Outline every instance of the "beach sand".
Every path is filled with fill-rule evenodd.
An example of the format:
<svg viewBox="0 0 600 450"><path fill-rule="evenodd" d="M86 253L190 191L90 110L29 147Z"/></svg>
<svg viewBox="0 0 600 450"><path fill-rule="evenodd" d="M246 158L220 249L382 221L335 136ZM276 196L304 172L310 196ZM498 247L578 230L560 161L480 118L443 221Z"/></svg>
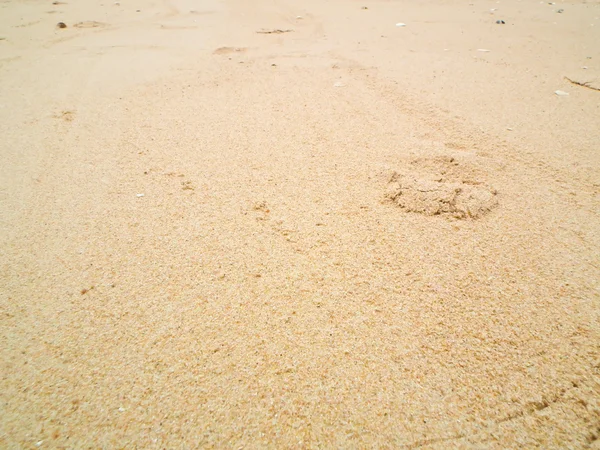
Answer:
<svg viewBox="0 0 600 450"><path fill-rule="evenodd" d="M0 448L545 448L600 448L600 91L600 2L344 0L278 0L50 1L4 0L0 12Z"/></svg>

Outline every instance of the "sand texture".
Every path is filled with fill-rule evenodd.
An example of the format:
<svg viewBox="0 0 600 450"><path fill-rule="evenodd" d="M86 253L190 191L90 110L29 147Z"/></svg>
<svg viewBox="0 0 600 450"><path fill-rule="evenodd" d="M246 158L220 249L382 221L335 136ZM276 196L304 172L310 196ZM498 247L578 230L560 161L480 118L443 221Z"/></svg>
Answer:
<svg viewBox="0 0 600 450"><path fill-rule="evenodd" d="M355 449L381 448L564 449L600 448L600 92L595 89L600 71L600 1L540 2L536 1L282 0L178 0L62 1L5 0L0 3L0 449L186 449L190 448Z"/></svg>

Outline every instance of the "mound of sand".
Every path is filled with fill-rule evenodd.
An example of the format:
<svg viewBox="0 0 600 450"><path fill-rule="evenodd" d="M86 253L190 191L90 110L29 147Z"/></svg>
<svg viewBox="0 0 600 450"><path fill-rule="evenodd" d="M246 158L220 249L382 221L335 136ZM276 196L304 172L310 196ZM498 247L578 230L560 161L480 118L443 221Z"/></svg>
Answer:
<svg viewBox="0 0 600 450"><path fill-rule="evenodd" d="M408 212L414 212L432 216L437 215L449 215L459 219L474 218L479 218L498 206L496 191L483 186L470 185L465 183L447 182L443 181L404 175L394 172L390 179L386 193L386 198Z"/></svg>

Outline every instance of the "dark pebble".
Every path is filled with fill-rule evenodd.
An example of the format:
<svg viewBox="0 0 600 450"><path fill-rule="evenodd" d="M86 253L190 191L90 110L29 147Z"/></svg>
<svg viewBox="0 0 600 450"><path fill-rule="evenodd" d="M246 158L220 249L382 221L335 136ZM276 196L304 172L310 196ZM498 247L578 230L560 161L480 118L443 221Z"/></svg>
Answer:
<svg viewBox="0 0 600 450"><path fill-rule="evenodd" d="M63 29L68 27L67 26L64 22L61 22L57 23L57 28Z"/></svg>

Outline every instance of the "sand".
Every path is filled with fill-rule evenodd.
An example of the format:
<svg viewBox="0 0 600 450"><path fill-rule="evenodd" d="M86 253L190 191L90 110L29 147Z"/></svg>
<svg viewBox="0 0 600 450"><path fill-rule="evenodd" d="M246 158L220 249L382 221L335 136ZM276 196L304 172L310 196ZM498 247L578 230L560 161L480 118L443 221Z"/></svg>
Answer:
<svg viewBox="0 0 600 450"><path fill-rule="evenodd" d="M545 2L505 1L264 0L68 1L2 1L0 8L0 448L600 448L600 92L590 88L600 75L600 2L594 1Z"/></svg>

